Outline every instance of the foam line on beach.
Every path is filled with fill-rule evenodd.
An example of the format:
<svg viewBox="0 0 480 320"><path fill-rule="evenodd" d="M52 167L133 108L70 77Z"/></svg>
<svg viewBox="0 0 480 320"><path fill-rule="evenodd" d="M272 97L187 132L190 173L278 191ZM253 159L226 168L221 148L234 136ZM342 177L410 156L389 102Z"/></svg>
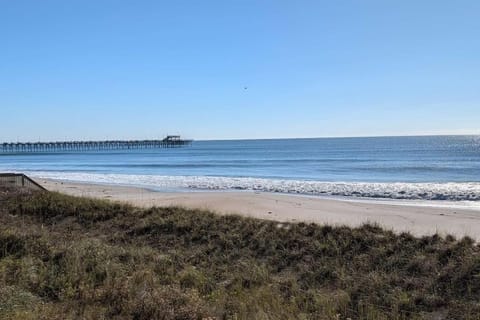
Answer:
<svg viewBox="0 0 480 320"><path fill-rule="evenodd" d="M130 175L124 174L106 174L59 172L29 172L30 175L39 178L53 179L80 182L137 186L163 191L195 190L240 191L256 191L295 194L311 195L340 196L362 198L411 200L438 200L461 201L480 201L480 183L476 182L426 183L397 183L351 182L332 182L316 181L229 177L191 176Z"/></svg>

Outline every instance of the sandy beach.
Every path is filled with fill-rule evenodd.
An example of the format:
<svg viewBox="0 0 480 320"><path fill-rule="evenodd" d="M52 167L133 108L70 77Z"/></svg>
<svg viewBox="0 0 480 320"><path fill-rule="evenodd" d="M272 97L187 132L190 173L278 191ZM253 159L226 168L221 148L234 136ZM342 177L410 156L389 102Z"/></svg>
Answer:
<svg viewBox="0 0 480 320"><path fill-rule="evenodd" d="M369 201L356 201L337 199L328 199L312 196L303 196L267 193L247 192L185 192L169 193L157 192L141 188L117 186L76 183L42 179L36 180L49 190L76 196L82 196L127 202L134 205L143 207L160 206L177 206L210 210L220 214L235 214L283 222L312 222L322 224L356 226L369 222L378 224L385 228L398 232L408 231L417 236L438 233L442 235L451 234L457 237L468 236L480 241L480 207L464 207L450 206L440 202L426 205L409 202Z"/></svg>

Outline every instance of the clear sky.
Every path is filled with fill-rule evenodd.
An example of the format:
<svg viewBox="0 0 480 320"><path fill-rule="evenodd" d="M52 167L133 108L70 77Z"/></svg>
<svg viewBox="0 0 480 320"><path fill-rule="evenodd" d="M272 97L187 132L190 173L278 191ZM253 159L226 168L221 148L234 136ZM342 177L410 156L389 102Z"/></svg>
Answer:
<svg viewBox="0 0 480 320"><path fill-rule="evenodd" d="M398 0L334 0L292 1L272 0L167 1L77 0L0 0L0 141L129 138L155 138L174 133L197 139L397 135L431 134L480 134L480 1Z"/></svg>

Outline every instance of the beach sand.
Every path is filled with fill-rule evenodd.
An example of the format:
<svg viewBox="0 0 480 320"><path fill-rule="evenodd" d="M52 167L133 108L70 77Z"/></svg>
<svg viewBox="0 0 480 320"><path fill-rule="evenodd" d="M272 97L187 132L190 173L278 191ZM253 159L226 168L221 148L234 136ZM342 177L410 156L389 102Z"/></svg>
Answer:
<svg viewBox="0 0 480 320"><path fill-rule="evenodd" d="M408 201L357 201L338 199L328 199L319 197L250 192L185 192L169 193L157 192L141 188L64 182L44 179L35 179L49 190L76 196L82 196L127 202L133 205L142 207L163 206L177 206L210 210L219 214L235 214L283 222L312 222L320 224L358 226L368 222L376 223L385 228L397 232L407 231L417 236L430 235L437 233L441 235L451 234L457 237L469 236L480 242L480 207L458 207L439 202L427 205L416 204Z"/></svg>

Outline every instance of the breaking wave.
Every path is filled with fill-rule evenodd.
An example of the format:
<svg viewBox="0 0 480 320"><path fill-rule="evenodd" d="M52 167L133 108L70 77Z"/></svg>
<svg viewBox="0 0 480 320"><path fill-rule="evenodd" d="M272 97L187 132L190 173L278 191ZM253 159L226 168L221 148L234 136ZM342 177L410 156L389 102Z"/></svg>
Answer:
<svg viewBox="0 0 480 320"><path fill-rule="evenodd" d="M32 177L91 183L126 185L145 187L161 191L196 190L239 190L311 195L339 196L363 198L373 198L418 200L480 201L480 182L418 183L403 183L399 182L391 183L383 182L379 183L369 182L335 182L275 179L235 177L197 176L170 176L148 175L109 174L75 173L69 172L28 172Z"/></svg>

